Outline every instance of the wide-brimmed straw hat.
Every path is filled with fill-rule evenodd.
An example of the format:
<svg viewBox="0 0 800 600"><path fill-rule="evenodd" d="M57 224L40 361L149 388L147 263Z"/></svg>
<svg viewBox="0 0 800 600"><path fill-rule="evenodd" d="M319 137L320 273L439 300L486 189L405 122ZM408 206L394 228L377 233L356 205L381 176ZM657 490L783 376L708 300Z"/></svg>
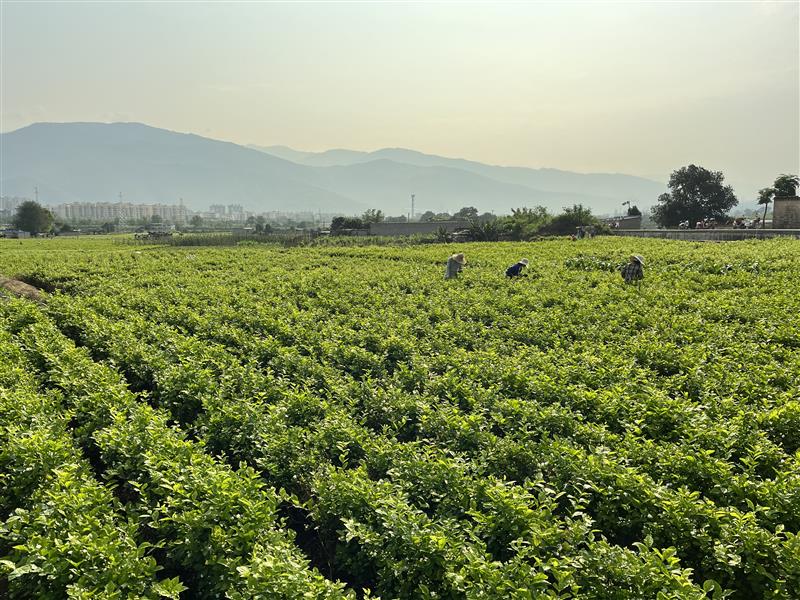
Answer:
<svg viewBox="0 0 800 600"><path fill-rule="evenodd" d="M529 261L525 258L524 258L520 260L519 263L524 265L527 266Z"/></svg>
<svg viewBox="0 0 800 600"><path fill-rule="evenodd" d="M466 261L465 257L463 253L459 253L451 256L452 259L459 263L463 265Z"/></svg>
<svg viewBox="0 0 800 600"><path fill-rule="evenodd" d="M631 259L636 261L640 263L643 267L644 265L644 260L642 256L638 255L633 255L632 254Z"/></svg>

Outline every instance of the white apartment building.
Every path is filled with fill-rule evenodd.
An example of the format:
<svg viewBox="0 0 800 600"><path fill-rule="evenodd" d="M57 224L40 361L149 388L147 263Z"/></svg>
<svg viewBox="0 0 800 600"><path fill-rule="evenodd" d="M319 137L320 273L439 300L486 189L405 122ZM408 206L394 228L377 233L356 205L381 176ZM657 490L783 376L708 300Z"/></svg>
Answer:
<svg viewBox="0 0 800 600"><path fill-rule="evenodd" d="M243 206L239 204L231 204L227 206L227 212L229 220L236 221L244 221L247 217L244 210Z"/></svg>
<svg viewBox="0 0 800 600"><path fill-rule="evenodd" d="M52 211L59 217L68 221L77 221L84 220L108 222L112 222L118 219L122 221L132 221L150 219L154 216L160 217L163 221L178 224L184 224L188 219L189 212L185 206L181 205L147 204L138 204L119 202L115 203L72 203L56 205Z"/></svg>

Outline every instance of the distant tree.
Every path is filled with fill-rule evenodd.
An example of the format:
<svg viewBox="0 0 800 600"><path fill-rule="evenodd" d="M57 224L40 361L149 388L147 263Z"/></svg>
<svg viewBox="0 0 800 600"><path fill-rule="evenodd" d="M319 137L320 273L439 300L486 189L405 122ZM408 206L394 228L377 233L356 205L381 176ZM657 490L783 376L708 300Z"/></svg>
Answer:
<svg viewBox="0 0 800 600"><path fill-rule="evenodd" d="M479 216L478 220L485 222L489 221L493 221L497 219L497 218L493 213L489 212L485 212Z"/></svg>
<svg viewBox="0 0 800 600"><path fill-rule="evenodd" d="M375 223L379 223L384 221L384 213L380 210L373 209L369 209L363 213L361 219L364 224Z"/></svg>
<svg viewBox="0 0 800 600"><path fill-rule="evenodd" d="M498 241L501 233L501 228L496 222L492 221L480 222L476 220L471 220L469 229L468 230L469 236L472 241Z"/></svg>
<svg viewBox="0 0 800 600"><path fill-rule="evenodd" d="M201 227L203 224L203 218L199 215L194 215L190 220L190 225L191 223L192 227L196 229Z"/></svg>
<svg viewBox="0 0 800 600"><path fill-rule="evenodd" d="M652 218L658 224L665 227L673 227L686 220L692 223L708 218L723 221L727 218L727 213L738 201L731 186L723 185L724 178L721 172L714 172L695 165L680 168L672 173L668 185L670 192L661 194L652 210Z"/></svg>
<svg viewBox="0 0 800 600"><path fill-rule="evenodd" d="M50 211L44 208L37 202L28 200L23 202L17 207L13 223L17 229L33 234L46 232L51 230L54 221L54 217Z"/></svg>
<svg viewBox="0 0 800 600"><path fill-rule="evenodd" d="M571 207L564 207L563 212L551 219L549 223L541 228L541 232L555 234L566 234L575 233L576 229L582 226L597 225L599 222L592 214L590 209L580 204L576 204Z"/></svg>
<svg viewBox="0 0 800 600"><path fill-rule="evenodd" d="M266 220L263 215L260 215L254 218L254 227L256 233L263 233L265 228Z"/></svg>
<svg viewBox="0 0 800 600"><path fill-rule="evenodd" d="M255 216L251 215L250 214L245 221L246 226L254 227L256 221Z"/></svg>
<svg viewBox="0 0 800 600"><path fill-rule="evenodd" d="M364 224L360 218L354 217L346 217L340 216L334 218L331 222L330 230L333 232L351 229L364 229Z"/></svg>
<svg viewBox="0 0 800 600"><path fill-rule="evenodd" d="M160 224L164 221L160 215L152 215L150 218L150 223L153 224Z"/></svg>
<svg viewBox="0 0 800 600"><path fill-rule="evenodd" d="M385 222L404 223L408 222L408 218L404 215L401 215L397 216L389 216L385 217Z"/></svg>
<svg viewBox="0 0 800 600"><path fill-rule="evenodd" d="M776 196L794 196L796 192L797 187L800 183L796 175L782 174L776 178L772 187L762 188L758 194L758 205L764 205L764 212L761 220L762 228L765 227L767 211L769 204L773 201Z"/></svg>
<svg viewBox="0 0 800 600"><path fill-rule="evenodd" d="M797 188L800 184L800 180L797 175L781 174L775 181L773 185L776 196L794 196Z"/></svg>
<svg viewBox="0 0 800 600"><path fill-rule="evenodd" d="M431 222L435 220L436 220L436 215L437 214L432 211L426 211L426 212L421 215L420 214L419 221L422 222Z"/></svg>
<svg viewBox="0 0 800 600"><path fill-rule="evenodd" d="M530 221L542 221L548 219L550 216L546 208L540 205L538 205L531 209L526 207L516 209L512 209L512 217L523 220Z"/></svg>
<svg viewBox="0 0 800 600"><path fill-rule="evenodd" d="M532 238L538 234L542 228L548 224L552 218L545 207L539 206L532 208L527 207L512 209L512 214L499 219L501 225L509 237L514 240L527 240Z"/></svg>
<svg viewBox="0 0 800 600"><path fill-rule="evenodd" d="M444 213L437 213L434 220L437 221L444 221L451 220L452 216L448 213L446 212L442 212Z"/></svg>
<svg viewBox="0 0 800 600"><path fill-rule="evenodd" d="M642 213L639 208L635 205L633 205L628 207L627 212L627 216L642 216Z"/></svg>
<svg viewBox="0 0 800 600"><path fill-rule="evenodd" d="M69 223L56 221L54 224L54 229L59 233L65 232L69 232L73 231L73 227Z"/></svg>
<svg viewBox="0 0 800 600"><path fill-rule="evenodd" d="M775 188L770 187L766 188L759 189L758 198L758 205L764 205L764 211L761 224L762 228L765 228L766 217L769 204L772 203L773 199L776 194Z"/></svg>
<svg viewBox="0 0 800 600"><path fill-rule="evenodd" d="M453 215L454 218L459 219L468 219L466 220L476 219L478 216L478 210L474 207L463 207Z"/></svg>
<svg viewBox="0 0 800 600"><path fill-rule="evenodd" d="M101 229L107 234L116 231L117 225L114 223L110 222L106 222L101 225Z"/></svg>

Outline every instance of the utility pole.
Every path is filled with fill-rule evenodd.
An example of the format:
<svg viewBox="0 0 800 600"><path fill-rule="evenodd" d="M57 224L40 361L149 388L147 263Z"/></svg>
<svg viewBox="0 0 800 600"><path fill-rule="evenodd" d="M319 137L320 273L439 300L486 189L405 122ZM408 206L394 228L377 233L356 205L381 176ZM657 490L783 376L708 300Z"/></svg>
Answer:
<svg viewBox="0 0 800 600"><path fill-rule="evenodd" d="M415 194L411 194L411 212L410 221L414 219L415 207Z"/></svg>
<svg viewBox="0 0 800 600"><path fill-rule="evenodd" d="M38 205L39 199L38 186L36 186L34 187L35 197L35 201Z"/></svg>

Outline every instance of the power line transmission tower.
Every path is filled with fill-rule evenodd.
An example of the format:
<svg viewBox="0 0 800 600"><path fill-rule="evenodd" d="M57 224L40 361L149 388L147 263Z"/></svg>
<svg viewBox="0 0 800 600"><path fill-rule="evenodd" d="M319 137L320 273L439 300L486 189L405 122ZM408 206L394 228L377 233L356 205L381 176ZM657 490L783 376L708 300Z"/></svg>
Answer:
<svg viewBox="0 0 800 600"><path fill-rule="evenodd" d="M122 192L120 191L118 196L119 198L119 205L117 213L118 215L119 225L122 229L126 226L129 219L129 212L124 204L122 200L123 198Z"/></svg>

